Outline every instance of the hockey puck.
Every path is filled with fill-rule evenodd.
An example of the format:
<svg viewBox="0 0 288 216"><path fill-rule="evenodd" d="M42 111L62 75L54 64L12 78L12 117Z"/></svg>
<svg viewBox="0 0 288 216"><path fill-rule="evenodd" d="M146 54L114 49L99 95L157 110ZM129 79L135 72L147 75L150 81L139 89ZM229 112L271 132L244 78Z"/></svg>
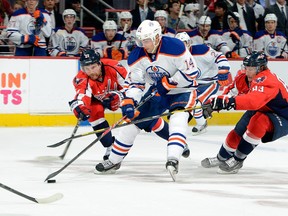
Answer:
<svg viewBox="0 0 288 216"><path fill-rule="evenodd" d="M47 183L56 183L56 180L52 179L53 180L48 180Z"/></svg>

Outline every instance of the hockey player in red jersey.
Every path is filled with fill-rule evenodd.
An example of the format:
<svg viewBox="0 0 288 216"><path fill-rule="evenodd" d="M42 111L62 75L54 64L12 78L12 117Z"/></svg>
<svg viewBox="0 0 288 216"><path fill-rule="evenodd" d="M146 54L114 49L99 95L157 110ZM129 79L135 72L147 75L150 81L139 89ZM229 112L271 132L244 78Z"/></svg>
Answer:
<svg viewBox="0 0 288 216"><path fill-rule="evenodd" d="M83 120L88 120L95 131L110 126L104 116L104 108L114 111L118 109L121 101L124 82L127 75L127 72L125 68L115 60L109 59L104 59L100 60L100 55L92 49L88 49L82 52L80 59L81 69L76 76L73 81L76 92L75 99L69 102L71 109L77 118ZM113 139L111 132L100 140L103 146L107 148L104 158L104 160L107 159L110 152ZM99 137L102 133L95 134Z"/></svg>
<svg viewBox="0 0 288 216"><path fill-rule="evenodd" d="M238 85L243 93L236 96L232 96L228 94L211 97L209 101L213 110L218 111L224 109L247 110L236 125L234 129L228 135L225 142L221 147L217 156L213 158L206 158L200 163L207 168L215 166L219 166L219 173L237 173L239 169L243 167L243 162L258 144L274 141L288 134L288 91L287 86L284 82L268 69L267 64L267 56L262 52L254 51L244 59L243 63L246 71L246 78L241 74L237 77L241 77ZM249 89L247 92L247 86Z"/></svg>

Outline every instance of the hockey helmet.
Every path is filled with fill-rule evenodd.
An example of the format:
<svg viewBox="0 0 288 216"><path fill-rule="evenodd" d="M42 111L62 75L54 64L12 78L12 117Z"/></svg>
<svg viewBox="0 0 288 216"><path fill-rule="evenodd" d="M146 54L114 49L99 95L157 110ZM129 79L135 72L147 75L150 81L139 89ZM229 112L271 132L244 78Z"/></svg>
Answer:
<svg viewBox="0 0 288 216"><path fill-rule="evenodd" d="M180 32L182 33L177 33L175 37L176 38L182 41L182 42L186 42L186 47L189 48L190 48L191 44L191 40L189 34L188 36L187 32Z"/></svg>
<svg viewBox="0 0 288 216"><path fill-rule="evenodd" d="M198 22L199 25L211 25L212 22L210 17L208 16L201 16Z"/></svg>
<svg viewBox="0 0 288 216"><path fill-rule="evenodd" d="M277 18L275 14L274 13L270 13L266 15L264 19L265 23L267 21L273 21L277 22Z"/></svg>
<svg viewBox="0 0 288 216"><path fill-rule="evenodd" d="M80 63L81 67L87 66L95 63L99 64L101 63L100 58L100 54L93 49L87 49L83 51L80 57Z"/></svg>
<svg viewBox="0 0 288 216"><path fill-rule="evenodd" d="M158 45L154 43L158 34L160 40L162 36L162 34L161 27L158 21L144 20L139 26L137 29L136 34L136 42L137 46L143 47L143 45L141 41L146 39L150 39L153 41L154 45Z"/></svg>
<svg viewBox="0 0 288 216"><path fill-rule="evenodd" d="M157 10L154 15L154 17L155 19L159 17L164 17L167 21L168 16L166 11L164 10Z"/></svg>
<svg viewBox="0 0 288 216"><path fill-rule="evenodd" d="M257 67L257 71L256 73L260 72L260 70L262 66L266 67L268 62L267 57L265 53L261 51L253 51L251 54L246 56L243 61L243 65L246 67Z"/></svg>
<svg viewBox="0 0 288 216"><path fill-rule="evenodd" d="M72 9L67 9L63 11L62 16L64 22L65 20L64 19L66 15L74 15L72 16L76 17L76 12Z"/></svg>
<svg viewBox="0 0 288 216"><path fill-rule="evenodd" d="M119 13L119 17L120 21L122 19L132 19L132 14L128 11L121 11L123 12Z"/></svg>
<svg viewBox="0 0 288 216"><path fill-rule="evenodd" d="M105 32L107 30L113 30L117 31L117 23L116 25L115 21L111 20L108 20L104 22L103 27L103 31Z"/></svg>

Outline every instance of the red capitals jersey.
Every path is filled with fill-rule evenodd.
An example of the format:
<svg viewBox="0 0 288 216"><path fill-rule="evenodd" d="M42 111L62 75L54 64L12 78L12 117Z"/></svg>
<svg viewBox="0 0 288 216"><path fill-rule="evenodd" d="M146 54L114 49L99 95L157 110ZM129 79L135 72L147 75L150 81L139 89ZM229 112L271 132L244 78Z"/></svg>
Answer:
<svg viewBox="0 0 288 216"><path fill-rule="evenodd" d="M251 82L250 88L248 93L243 95L239 95L235 97L236 110L250 110L266 112L272 112L277 114L287 119L288 119L288 90L287 86L284 82L268 69L257 74Z"/></svg>
<svg viewBox="0 0 288 216"><path fill-rule="evenodd" d="M89 106L93 97L100 101L105 97L105 95L111 91L119 90L123 90L124 82L127 75L127 71L118 61L110 59L101 59L102 65L102 77L97 80L91 80L86 73L80 70L74 79L73 82L76 92L75 99L82 100L84 104Z"/></svg>
<svg viewBox="0 0 288 216"><path fill-rule="evenodd" d="M248 93L250 84L249 85L248 79L247 79L245 70L239 70L232 83L228 86L227 86L223 92L223 96L224 94L228 94L232 96L240 95Z"/></svg>

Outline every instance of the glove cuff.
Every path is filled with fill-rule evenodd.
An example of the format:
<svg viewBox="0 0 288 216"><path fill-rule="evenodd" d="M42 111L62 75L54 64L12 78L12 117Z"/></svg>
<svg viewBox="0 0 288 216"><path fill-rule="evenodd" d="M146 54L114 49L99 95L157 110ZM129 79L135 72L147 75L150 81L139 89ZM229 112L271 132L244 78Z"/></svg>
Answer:
<svg viewBox="0 0 288 216"><path fill-rule="evenodd" d="M75 100L77 99L70 101L69 103L71 111L75 111L73 110L80 105L84 105L84 102L80 100Z"/></svg>

